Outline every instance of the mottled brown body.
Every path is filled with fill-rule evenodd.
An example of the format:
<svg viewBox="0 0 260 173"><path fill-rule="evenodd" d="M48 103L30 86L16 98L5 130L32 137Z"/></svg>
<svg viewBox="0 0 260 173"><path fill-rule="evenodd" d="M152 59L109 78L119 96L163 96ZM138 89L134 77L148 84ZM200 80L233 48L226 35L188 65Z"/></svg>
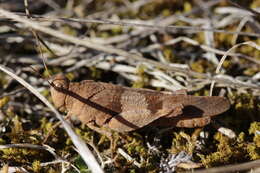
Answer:
<svg viewBox="0 0 260 173"><path fill-rule="evenodd" d="M51 93L54 104L59 110L68 112L68 115L76 116L79 120L88 125L96 125L100 127L106 127L119 132L125 132L135 130L149 124L155 126L163 126L190 127L188 128L206 126L210 121L211 117L226 111L230 106L229 102L226 98L217 96L194 96L188 95L183 90L171 93L162 92L146 89L136 89L105 83L88 80L80 82L70 82L62 75L57 75L52 82Z"/></svg>

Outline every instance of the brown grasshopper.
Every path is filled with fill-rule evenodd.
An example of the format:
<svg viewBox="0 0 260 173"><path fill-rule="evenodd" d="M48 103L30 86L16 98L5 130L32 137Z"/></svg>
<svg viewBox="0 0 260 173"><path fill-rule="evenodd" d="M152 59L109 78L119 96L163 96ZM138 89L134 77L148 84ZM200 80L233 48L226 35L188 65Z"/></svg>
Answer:
<svg viewBox="0 0 260 173"><path fill-rule="evenodd" d="M201 127L207 125L210 121L212 116L222 113L229 109L230 105L229 101L225 97L215 96L197 96L187 95L186 91L182 90L171 93L156 91L148 89L135 89L111 84L107 83L97 82L90 80L86 80L79 82L71 82L63 75L57 75L53 80L51 84L51 96L56 107L61 111L67 111L69 116L70 115L76 116L82 123L84 123L90 127L105 127L120 132L127 132L141 128L147 125L169 127L169 126L193 128L194 127Z"/></svg>

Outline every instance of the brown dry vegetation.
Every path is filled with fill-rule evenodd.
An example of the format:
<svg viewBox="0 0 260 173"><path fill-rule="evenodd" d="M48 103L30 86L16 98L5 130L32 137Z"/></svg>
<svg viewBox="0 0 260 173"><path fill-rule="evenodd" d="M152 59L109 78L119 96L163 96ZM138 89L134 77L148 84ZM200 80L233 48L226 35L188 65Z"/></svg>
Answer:
<svg viewBox="0 0 260 173"><path fill-rule="evenodd" d="M231 104L230 110L216 117L211 124L203 128L186 129L178 128L168 129L145 128L126 134L113 134L116 146L113 150L113 157L110 151L110 141L105 137L87 127L79 122L74 122L74 130L87 144L105 172L157 172L186 171L194 168L208 168L233 164L241 164L233 169L254 172L260 157L260 53L259 49L260 39L260 2L256 0L237 1L241 4L231 1L217 0L213 1L139 0L122 0L68 1L64 0L54 1L38 1L28 0L31 17L28 21L34 21L40 25L79 39L73 41L57 35L36 29L32 30L21 22L11 19L0 12L0 64L11 69L16 74L24 79L51 101L48 82L29 67L31 66L44 76L49 77L41 60L43 56L52 75L62 72L71 80L78 81L89 79L132 87L141 87L168 91L180 89L187 89L192 95L209 95L212 80L216 81L212 95L224 95L230 100ZM15 169L21 172L91 172L75 149L71 139L62 126L55 126L58 121L52 112L30 92L22 87L19 83L3 72L0 72L0 165L3 171ZM25 17L24 1L15 0L0 1L0 8ZM90 41L89 46L79 40ZM218 64L221 68L219 72L215 72ZM35 37L36 33L42 41ZM226 172L223 168L218 171ZM224 63L220 63L223 57ZM47 46L42 45L43 41ZM102 48L98 47L102 43ZM221 131L225 127L225 132Z"/></svg>

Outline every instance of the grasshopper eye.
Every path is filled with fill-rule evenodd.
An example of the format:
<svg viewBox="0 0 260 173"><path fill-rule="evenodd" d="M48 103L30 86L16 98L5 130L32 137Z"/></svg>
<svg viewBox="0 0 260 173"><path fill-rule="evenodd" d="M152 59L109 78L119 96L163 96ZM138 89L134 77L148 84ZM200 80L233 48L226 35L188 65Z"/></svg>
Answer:
<svg viewBox="0 0 260 173"><path fill-rule="evenodd" d="M53 85L59 88L61 88L63 85L60 83L54 83L56 82L52 83L55 84Z"/></svg>
<svg viewBox="0 0 260 173"><path fill-rule="evenodd" d="M53 79L52 83L55 87L59 88L63 88L67 89L69 85L69 81L64 75L60 74L61 75L58 75Z"/></svg>

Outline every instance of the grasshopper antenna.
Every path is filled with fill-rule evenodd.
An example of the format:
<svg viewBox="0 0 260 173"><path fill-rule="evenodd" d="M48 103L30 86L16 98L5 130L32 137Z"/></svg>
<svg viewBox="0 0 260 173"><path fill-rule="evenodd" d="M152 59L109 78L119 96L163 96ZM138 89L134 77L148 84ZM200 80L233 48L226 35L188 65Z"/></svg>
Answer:
<svg viewBox="0 0 260 173"><path fill-rule="evenodd" d="M40 51L41 58L43 62L44 68L45 68L47 72L48 78L51 78L50 74L47 67L46 62L44 58L42 48L40 43L42 43L44 47L46 47L52 54L56 56L56 55L48 46L41 38L37 33L35 30L31 29L32 32L36 40L36 43L39 48L39 53ZM32 17L30 13L29 8L28 1L26 0L24 0L25 12L28 19L32 19ZM43 79L45 79L44 77L31 66L30 66L32 70L39 74ZM48 80L47 81L50 83Z"/></svg>
<svg viewBox="0 0 260 173"><path fill-rule="evenodd" d="M42 57L42 61L45 69L47 73L48 78L51 78L51 76L49 72L48 68L46 64L46 62L43 56Z"/></svg>

